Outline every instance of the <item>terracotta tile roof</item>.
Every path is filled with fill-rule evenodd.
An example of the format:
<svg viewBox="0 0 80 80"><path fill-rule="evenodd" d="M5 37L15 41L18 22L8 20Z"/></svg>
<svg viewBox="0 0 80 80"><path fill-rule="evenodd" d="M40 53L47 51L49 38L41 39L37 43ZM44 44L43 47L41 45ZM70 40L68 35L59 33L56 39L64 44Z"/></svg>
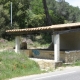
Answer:
<svg viewBox="0 0 80 80"><path fill-rule="evenodd" d="M31 32L36 31L47 30L51 30L62 29L66 28L77 27L75 28L80 27L80 22L76 22L78 23L71 23L63 24L53 25L45 27L41 27L33 28L19 29L6 30L7 33L11 33L20 32Z"/></svg>

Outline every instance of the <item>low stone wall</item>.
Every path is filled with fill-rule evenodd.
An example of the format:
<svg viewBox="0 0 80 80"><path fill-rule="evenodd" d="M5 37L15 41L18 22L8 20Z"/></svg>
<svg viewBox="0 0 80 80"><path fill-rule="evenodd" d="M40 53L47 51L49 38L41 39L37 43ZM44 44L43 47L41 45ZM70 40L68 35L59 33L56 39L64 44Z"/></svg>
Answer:
<svg viewBox="0 0 80 80"><path fill-rule="evenodd" d="M65 61L66 63L70 63L80 60L80 51L65 51Z"/></svg>
<svg viewBox="0 0 80 80"><path fill-rule="evenodd" d="M33 57L37 58L48 59L53 59L54 61L54 51L46 50L32 50ZM64 51L60 51L60 60L63 61L65 60L65 55Z"/></svg>
<svg viewBox="0 0 80 80"><path fill-rule="evenodd" d="M55 69L55 64L54 60L43 59L31 58L33 60L37 62L42 70L51 70Z"/></svg>
<svg viewBox="0 0 80 80"><path fill-rule="evenodd" d="M40 50L35 49L31 50L21 50L22 53L24 53L29 57L31 57L43 59L49 59L54 60L54 51L44 50ZM67 63L71 63L76 61L79 60L80 60L80 51L60 51L60 61Z"/></svg>

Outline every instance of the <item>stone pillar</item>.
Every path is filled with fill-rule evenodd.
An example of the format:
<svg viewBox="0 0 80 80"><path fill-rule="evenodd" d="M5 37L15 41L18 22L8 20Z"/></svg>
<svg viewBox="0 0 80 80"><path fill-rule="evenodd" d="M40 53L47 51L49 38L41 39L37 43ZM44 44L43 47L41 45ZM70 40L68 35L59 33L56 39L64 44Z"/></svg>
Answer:
<svg viewBox="0 0 80 80"><path fill-rule="evenodd" d="M59 34L55 34L54 37L54 61L56 62L60 62L60 35Z"/></svg>
<svg viewBox="0 0 80 80"><path fill-rule="evenodd" d="M15 52L18 53L20 52L20 38L21 37L17 36L15 38Z"/></svg>

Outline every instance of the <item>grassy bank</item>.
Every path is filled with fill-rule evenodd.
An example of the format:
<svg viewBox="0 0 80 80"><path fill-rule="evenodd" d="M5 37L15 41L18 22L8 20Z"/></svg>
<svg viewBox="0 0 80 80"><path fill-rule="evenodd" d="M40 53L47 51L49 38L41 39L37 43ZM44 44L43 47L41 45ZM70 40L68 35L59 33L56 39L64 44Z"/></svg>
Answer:
<svg viewBox="0 0 80 80"><path fill-rule="evenodd" d="M11 51L7 52L0 52L0 80L8 79L14 77L27 75L41 73L40 69L37 63L27 58L28 57L24 54L17 54L13 52L9 52Z"/></svg>

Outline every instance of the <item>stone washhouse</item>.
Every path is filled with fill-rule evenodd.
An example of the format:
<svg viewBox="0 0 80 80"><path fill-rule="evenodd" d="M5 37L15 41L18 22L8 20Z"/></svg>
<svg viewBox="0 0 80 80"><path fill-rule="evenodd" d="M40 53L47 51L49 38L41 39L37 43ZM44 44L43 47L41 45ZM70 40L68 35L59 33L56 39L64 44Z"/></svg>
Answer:
<svg viewBox="0 0 80 80"><path fill-rule="evenodd" d="M48 50L45 52L44 50L40 51L42 50L37 50L37 48L35 53L35 50L27 50L27 54L29 54L29 56L32 56L32 52L33 53L37 54L33 56L39 58L41 57L51 59L53 59L55 63L55 67L56 65L58 66L63 62L72 62L80 59L80 50L79 52L80 48L80 24L78 21L77 23L73 23L61 24L48 26L44 27L30 28L22 29L18 29L6 30L6 33L10 35L14 35L15 37L15 51L16 53L20 52L20 36L23 35L28 35L32 34L41 33L45 31L49 32L48 31L52 33L51 38L52 36L52 43L50 47L51 47L52 51Z"/></svg>

